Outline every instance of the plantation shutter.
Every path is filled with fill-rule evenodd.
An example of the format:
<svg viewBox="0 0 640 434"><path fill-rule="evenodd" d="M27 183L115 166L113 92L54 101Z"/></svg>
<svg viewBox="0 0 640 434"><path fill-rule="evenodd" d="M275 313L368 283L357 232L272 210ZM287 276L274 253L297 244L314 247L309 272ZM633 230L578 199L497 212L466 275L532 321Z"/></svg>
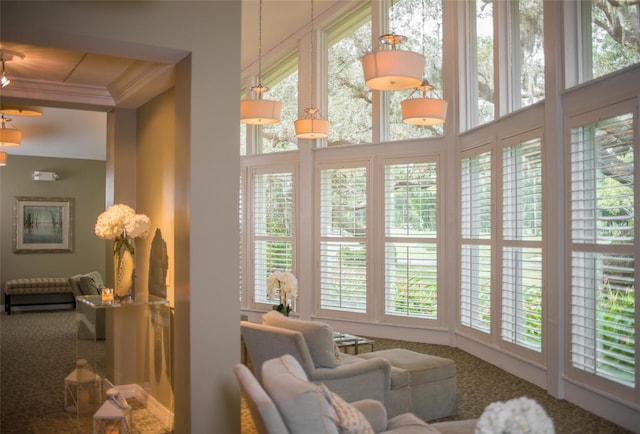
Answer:
<svg viewBox="0 0 640 434"><path fill-rule="evenodd" d="M362 166L353 168L321 169L320 182L320 303L322 309L359 313L366 313L367 309L367 170Z"/></svg>
<svg viewBox="0 0 640 434"><path fill-rule="evenodd" d="M624 114L571 129L571 150L570 154L571 174L570 184L571 190L570 214L571 254L570 359L572 367L632 388L636 385L635 302L634 228L637 206L634 202L634 163L633 114Z"/></svg>
<svg viewBox="0 0 640 434"><path fill-rule="evenodd" d="M491 307L491 216L491 152L487 152L465 158L461 162L461 230L462 240L461 251L460 290L460 320L461 324L486 333L490 333Z"/></svg>
<svg viewBox="0 0 640 434"><path fill-rule="evenodd" d="M255 298L256 302L273 304L274 300L268 300L266 294L266 282L269 275L276 270L295 272L293 261L293 173L258 173L254 175L253 229L254 233L254 278Z"/></svg>
<svg viewBox="0 0 640 434"><path fill-rule="evenodd" d="M501 336L503 340L540 352L542 348L542 187L541 143L538 138L503 149L503 187L502 236L502 307Z"/></svg>
<svg viewBox="0 0 640 434"><path fill-rule="evenodd" d="M415 318L437 319L438 260L437 237L437 201L438 191L437 165L433 162L427 163L413 163L391 164L385 166L385 199L384 203L385 215L385 314Z"/></svg>

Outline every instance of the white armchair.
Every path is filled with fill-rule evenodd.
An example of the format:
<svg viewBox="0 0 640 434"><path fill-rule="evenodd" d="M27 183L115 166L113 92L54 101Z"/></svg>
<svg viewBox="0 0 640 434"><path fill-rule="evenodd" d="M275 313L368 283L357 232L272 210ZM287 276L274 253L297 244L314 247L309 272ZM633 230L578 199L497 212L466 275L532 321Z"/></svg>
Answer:
<svg viewBox="0 0 640 434"><path fill-rule="evenodd" d="M474 432L476 420L457 421L429 424L410 413L402 414L388 420L385 408L379 401L367 399L354 402L349 405L334 397L331 390L309 382L302 367L294 357L289 354L263 362L261 375L264 379L264 386L260 384L245 365L239 364L235 365L235 373L259 434L320 434L324 433L337 434L341 431L338 426L348 420L352 429L362 429L368 424L375 433L400 434L470 434Z"/></svg>

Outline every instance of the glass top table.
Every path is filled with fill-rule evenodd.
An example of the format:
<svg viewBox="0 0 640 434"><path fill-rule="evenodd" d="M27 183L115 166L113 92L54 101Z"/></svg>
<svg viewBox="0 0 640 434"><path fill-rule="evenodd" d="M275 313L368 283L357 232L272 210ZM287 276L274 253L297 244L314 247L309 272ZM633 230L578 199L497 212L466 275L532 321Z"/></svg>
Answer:
<svg viewBox="0 0 640 434"><path fill-rule="evenodd" d="M345 333L339 332L334 332L333 338L335 343L337 347L347 353L349 348L353 348L353 352L357 355L359 352L359 347L365 345L369 346L370 351L374 351L374 341L367 338Z"/></svg>

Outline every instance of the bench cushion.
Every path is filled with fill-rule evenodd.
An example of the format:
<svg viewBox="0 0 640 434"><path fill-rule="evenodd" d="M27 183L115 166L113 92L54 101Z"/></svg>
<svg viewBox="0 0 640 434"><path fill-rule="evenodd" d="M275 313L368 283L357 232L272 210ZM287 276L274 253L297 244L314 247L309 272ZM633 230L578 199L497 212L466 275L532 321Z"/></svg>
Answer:
<svg viewBox="0 0 640 434"><path fill-rule="evenodd" d="M65 277L49 277L45 278L25 278L9 280L5 284L4 292L7 295L47 294L64 293L71 293L72 291L67 278Z"/></svg>

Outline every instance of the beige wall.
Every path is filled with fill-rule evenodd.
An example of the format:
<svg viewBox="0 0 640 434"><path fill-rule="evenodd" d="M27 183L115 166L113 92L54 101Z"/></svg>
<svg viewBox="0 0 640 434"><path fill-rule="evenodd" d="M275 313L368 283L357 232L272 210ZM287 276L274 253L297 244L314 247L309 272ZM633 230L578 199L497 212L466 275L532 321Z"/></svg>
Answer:
<svg viewBox="0 0 640 434"><path fill-rule="evenodd" d="M239 120L240 62L240 0L194 2L180 1L145 2L66 2L62 1L28 2L3 0L0 4L1 38L11 41L70 49L84 49L96 53L178 63L176 70L175 103L176 134L174 138L175 155L174 178L166 181L173 183L175 192L173 204L168 201L163 205L174 208L175 267L173 279L175 283L175 433L239 433L239 389L233 374L233 365L239 361L238 232ZM116 201L121 197L117 167L114 185L108 184ZM141 187L135 188L135 173L133 179L137 202L148 193ZM146 168L137 154L139 172Z"/></svg>
<svg viewBox="0 0 640 434"><path fill-rule="evenodd" d="M105 161L53 158L9 155L8 165L0 169L0 271L2 283L10 279L30 277L66 277L75 274L97 270L104 276L105 255L103 247L104 241L94 235L93 229L97 216L104 210L105 172ZM72 253L40 253L16 254L13 250L14 216L15 196L40 197L66 197L73 198ZM52 171L59 175L59 180L51 182L37 182L32 179L33 170Z"/></svg>

